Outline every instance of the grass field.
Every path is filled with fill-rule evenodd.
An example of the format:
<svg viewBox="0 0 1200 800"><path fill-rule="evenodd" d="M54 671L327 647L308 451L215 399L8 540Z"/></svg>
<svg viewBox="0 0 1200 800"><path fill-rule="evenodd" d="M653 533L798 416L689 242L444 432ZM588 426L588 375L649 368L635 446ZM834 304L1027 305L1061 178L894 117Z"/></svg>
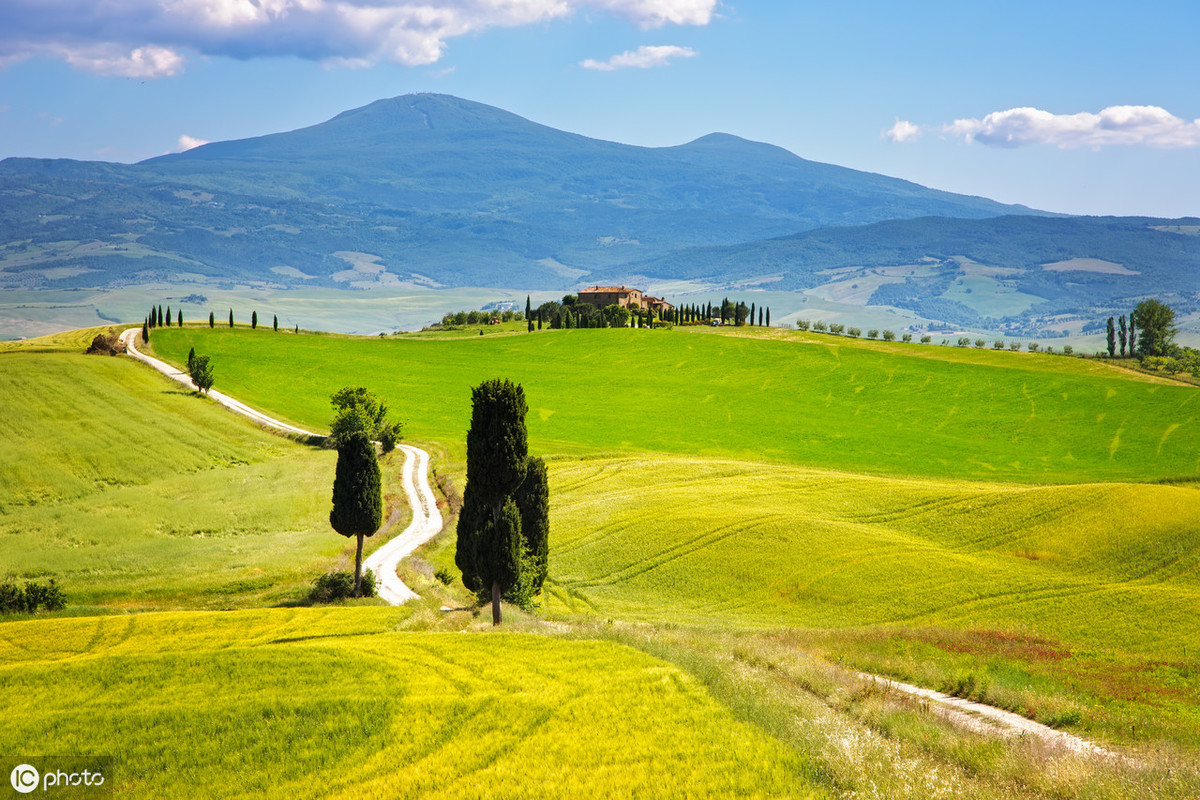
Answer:
<svg viewBox="0 0 1200 800"><path fill-rule="evenodd" d="M290 442L253 426L125 358L80 355L81 341L92 337L79 335L31 343L0 353L0 439L0 577L57 577L74 608L98 605L135 609L217 607L290 601L303 595L309 582L336 562L348 542L331 531L327 517L335 454Z"/></svg>
<svg viewBox="0 0 1200 800"><path fill-rule="evenodd" d="M328 395L344 385L363 384L386 397L410 438L460 445L469 420L470 387L489 377L506 376L524 385L529 402L530 439L539 453L656 452L790 463L858 472L1033 483L1140 480L1200 474L1200 395L1194 389L1121 373L1094 362L1052 356L877 343L776 331L767 340L692 331L580 330L446 340L364 339L209 328L168 328L153 333L155 352L181 364L190 348L212 357L219 389L305 425L322 425L328 418Z"/></svg>
<svg viewBox="0 0 1200 800"><path fill-rule="evenodd" d="M827 794L794 751L733 718L688 673L625 646L601 641L563 641L521 634L477 635L393 632L405 611L363 608L331 610L269 610L212 614L183 613L23 622L0 626L0 703L6 710L0 752L116 754L118 794L133 797L446 798L613 797L813 797Z"/></svg>
<svg viewBox="0 0 1200 800"><path fill-rule="evenodd" d="M553 554L546 609L569 618L601 617L713 628L802 629L791 641L866 669L994 701L1043 720L1113 740L1130 741L1132 724L1140 728L1141 739L1170 738L1191 747L1200 746L1200 642L1195 631L1200 602L1200 487L1112 484L1044 487L878 478L741 462L661 457L612 459L560 459L552 462ZM952 685L971 676L972 686Z"/></svg>

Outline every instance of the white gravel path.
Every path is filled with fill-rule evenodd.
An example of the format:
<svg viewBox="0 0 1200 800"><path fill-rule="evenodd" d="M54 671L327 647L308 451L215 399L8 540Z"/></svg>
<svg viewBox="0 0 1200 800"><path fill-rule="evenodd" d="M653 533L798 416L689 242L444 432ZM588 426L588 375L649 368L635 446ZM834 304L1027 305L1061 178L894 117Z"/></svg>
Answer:
<svg viewBox="0 0 1200 800"><path fill-rule="evenodd" d="M443 521L428 476L429 454L422 449L406 444L399 444L405 455L402 477L409 504L413 511L413 520L404 531L379 548L364 560L364 566L373 570L380 583L378 595L393 605L398 605L419 597L397 576L397 568L401 560L442 531ZM207 395L223 406L262 425L288 434L324 438L325 434L316 433L282 422L214 389ZM195 388L187 374L164 362L140 352L136 345L142 329L132 328L122 332L121 338L130 356L191 389Z"/></svg>

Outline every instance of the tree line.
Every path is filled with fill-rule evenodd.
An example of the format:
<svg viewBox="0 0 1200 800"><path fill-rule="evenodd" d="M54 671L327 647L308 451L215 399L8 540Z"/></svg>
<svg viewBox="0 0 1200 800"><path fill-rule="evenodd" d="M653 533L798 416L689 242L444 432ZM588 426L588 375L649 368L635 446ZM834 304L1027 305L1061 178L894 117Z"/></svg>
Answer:
<svg viewBox="0 0 1200 800"><path fill-rule="evenodd" d="M525 316L529 332L547 327L552 329L633 327L638 328L652 328L666 325L731 324L738 326L770 326L770 307L759 307L754 303L735 302L726 298L720 303L691 304L660 310L649 308L631 308L614 304L602 307L579 301L578 295L568 294L559 301L548 301L535 308L527 296Z"/></svg>

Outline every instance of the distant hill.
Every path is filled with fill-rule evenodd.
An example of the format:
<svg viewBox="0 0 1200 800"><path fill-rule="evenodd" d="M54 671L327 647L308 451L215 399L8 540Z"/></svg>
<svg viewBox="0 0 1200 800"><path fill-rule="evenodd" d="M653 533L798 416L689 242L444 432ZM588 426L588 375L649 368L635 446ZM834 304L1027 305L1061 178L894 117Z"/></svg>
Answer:
<svg viewBox="0 0 1200 800"><path fill-rule="evenodd" d="M382 100L301 130L209 145L131 165L61 160L7 159L0 166L0 287L88 287L161 280L234 282L253 285L369 287L401 284L571 287L596 270L664 256L689 247L737 244L819 228L930 216L979 218L1039 212L982 199L933 190L905 181L802 159L778 147L716 133L677 147L647 148L596 140L542 126L496 108L448 96L421 94Z"/></svg>
<svg viewBox="0 0 1200 800"><path fill-rule="evenodd" d="M1082 318L1096 325L1110 314L1125 313L1137 300L1151 295L1169 302L1181 315L1200 310L1200 219L1165 220L1149 218L1006 216L975 220L931 217L881 222L865 226L824 228L752 243L692 249L599 272L597 280L647 282L683 280L813 293L853 304L890 306L914 311L923 317L953 325L1046 335L1068 318Z"/></svg>

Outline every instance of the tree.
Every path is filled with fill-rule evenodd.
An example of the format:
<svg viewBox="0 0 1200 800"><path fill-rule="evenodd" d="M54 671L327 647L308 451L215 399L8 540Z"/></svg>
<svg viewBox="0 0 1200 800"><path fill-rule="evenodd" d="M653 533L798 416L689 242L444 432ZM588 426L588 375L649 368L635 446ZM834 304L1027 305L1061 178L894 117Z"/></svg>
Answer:
<svg viewBox="0 0 1200 800"><path fill-rule="evenodd" d="M1116 357L1116 331L1114 319L1111 315L1107 320L1106 328L1107 340L1107 348L1110 359ZM1122 341L1122 350L1124 349ZM1122 334L1122 339L1125 337Z"/></svg>
<svg viewBox="0 0 1200 800"><path fill-rule="evenodd" d="M278 320L277 315L273 315L273 331L276 332L278 331Z"/></svg>
<svg viewBox="0 0 1200 800"><path fill-rule="evenodd" d="M526 474L514 497L521 520L522 542L526 566L531 572L527 579L533 593L541 592L548 570L549 540L549 496L548 475L545 463L541 458L528 456Z"/></svg>
<svg viewBox="0 0 1200 800"><path fill-rule="evenodd" d="M177 326L182 328L183 324L182 310L178 308L177 313Z"/></svg>
<svg viewBox="0 0 1200 800"><path fill-rule="evenodd" d="M1137 329L1133 314L1129 314L1129 330L1128 353L1131 358L1137 354Z"/></svg>
<svg viewBox="0 0 1200 800"><path fill-rule="evenodd" d="M611 304L601 309L601 314L606 323L611 327L624 327L628 324L630 317L630 313L628 309L616 304Z"/></svg>
<svg viewBox="0 0 1200 800"><path fill-rule="evenodd" d="M144 320L142 331L142 339L144 343L148 343L150 338L148 320Z"/></svg>
<svg viewBox="0 0 1200 800"><path fill-rule="evenodd" d="M1125 315L1120 315L1119 320L1119 352L1121 357L1124 358L1126 353L1127 339L1128 333L1126 319Z"/></svg>
<svg viewBox="0 0 1200 800"><path fill-rule="evenodd" d="M214 371L209 356L193 356L188 370L191 380L199 392L207 394L214 383Z"/></svg>
<svg viewBox="0 0 1200 800"><path fill-rule="evenodd" d="M755 321L755 317L756 309L755 303L752 302L750 308L749 316L748 319L749 325L753 326Z"/></svg>
<svg viewBox="0 0 1200 800"><path fill-rule="evenodd" d="M209 320L209 325L211 329L215 327L215 318L214 313L210 311Z"/></svg>
<svg viewBox="0 0 1200 800"><path fill-rule="evenodd" d="M234 320L233 311L231 308L229 312L228 324L230 328L234 328Z"/></svg>
<svg viewBox="0 0 1200 800"><path fill-rule="evenodd" d="M767 307L766 312L766 326L770 328L770 311L769 307Z"/></svg>
<svg viewBox="0 0 1200 800"><path fill-rule="evenodd" d="M385 454L392 451L401 437L402 423L389 421L387 405L365 387L343 387L329 397L335 413L331 426L330 443L339 449L354 436L361 433L371 440L379 441Z"/></svg>
<svg viewBox="0 0 1200 800"><path fill-rule="evenodd" d="M1136 353L1143 356L1170 356L1174 350L1173 340L1177 330L1174 325L1174 310L1154 299L1140 301L1131 315L1131 327L1135 326L1141 330Z"/></svg>
<svg viewBox="0 0 1200 800"><path fill-rule="evenodd" d="M521 520L514 498L526 477L529 467L525 421L527 406L522 387L507 380L491 379L472 389L472 416L467 438L467 476L457 529L456 560L466 587L482 597L490 590L494 626L501 623L500 597L519 579Z"/></svg>
<svg viewBox="0 0 1200 800"><path fill-rule="evenodd" d="M357 432L340 443L333 487L330 523L336 532L346 537L357 536L354 589L354 596L361 596L362 559L363 538L374 534L380 527L382 520L382 481L374 446L365 433Z"/></svg>
<svg viewBox="0 0 1200 800"><path fill-rule="evenodd" d="M170 307L168 306L166 312L165 323L167 327L170 327L172 323L172 316Z"/></svg>
<svg viewBox="0 0 1200 800"><path fill-rule="evenodd" d="M195 359L195 351L194 347L190 347L187 362L187 367L190 376Z"/></svg>
<svg viewBox="0 0 1200 800"><path fill-rule="evenodd" d="M251 323L252 329L257 329L257 314L256 310L252 311L252 316Z"/></svg>
<svg viewBox="0 0 1200 800"><path fill-rule="evenodd" d="M763 326L763 308L760 307L758 310L758 324L760 327Z"/></svg>
<svg viewBox="0 0 1200 800"><path fill-rule="evenodd" d="M163 312L162 307L160 304L157 308L157 326L160 327L163 325Z"/></svg>
<svg viewBox="0 0 1200 800"><path fill-rule="evenodd" d="M525 311L525 316L527 323L527 332L533 332L534 328L534 324L532 314L531 300L529 295L527 295L527 299Z"/></svg>

